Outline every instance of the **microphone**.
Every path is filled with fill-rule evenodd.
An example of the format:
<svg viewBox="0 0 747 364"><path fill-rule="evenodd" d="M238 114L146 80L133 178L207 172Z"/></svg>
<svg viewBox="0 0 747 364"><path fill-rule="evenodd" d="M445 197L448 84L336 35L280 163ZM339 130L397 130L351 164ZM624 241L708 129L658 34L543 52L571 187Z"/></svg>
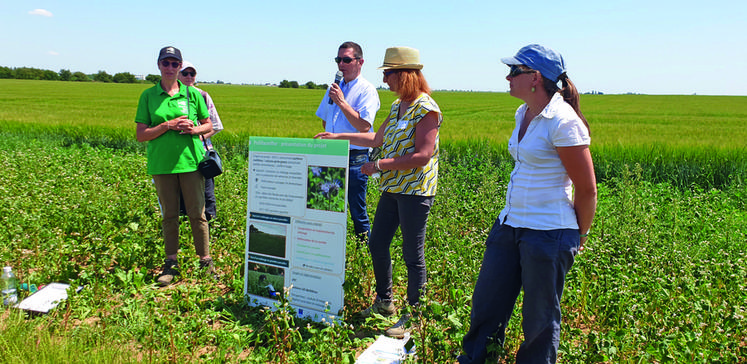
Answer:
<svg viewBox="0 0 747 364"><path fill-rule="evenodd" d="M343 72L338 70L335 76L334 83L339 85L343 77ZM330 96L328 102L330 105L333 104L333 101Z"/></svg>

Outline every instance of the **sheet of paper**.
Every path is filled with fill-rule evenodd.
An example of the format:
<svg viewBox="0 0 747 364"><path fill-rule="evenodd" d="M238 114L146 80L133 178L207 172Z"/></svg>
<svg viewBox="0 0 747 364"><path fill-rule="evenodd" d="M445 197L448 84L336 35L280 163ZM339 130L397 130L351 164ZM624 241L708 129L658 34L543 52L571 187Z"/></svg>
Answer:
<svg viewBox="0 0 747 364"><path fill-rule="evenodd" d="M414 346L408 353L405 348L405 344L410 339L408 334L402 339L398 339L387 337L382 335L378 337L376 341L361 354L356 360L356 364L399 364L409 355L415 352Z"/></svg>
<svg viewBox="0 0 747 364"><path fill-rule="evenodd" d="M39 290L19 303L16 307L25 310L43 313L47 313L61 302L67 299L67 290L70 285L61 283L50 283Z"/></svg>

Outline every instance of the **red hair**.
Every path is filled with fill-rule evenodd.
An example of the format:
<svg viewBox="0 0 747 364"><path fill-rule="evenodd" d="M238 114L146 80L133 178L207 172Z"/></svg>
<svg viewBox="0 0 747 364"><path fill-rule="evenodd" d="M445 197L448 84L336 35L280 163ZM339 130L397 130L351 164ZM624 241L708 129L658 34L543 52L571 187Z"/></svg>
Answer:
<svg viewBox="0 0 747 364"><path fill-rule="evenodd" d="M397 70L398 75L397 86L397 93L402 101L412 101L418 97L422 93L431 94L431 90L421 71L417 70L404 69L402 70Z"/></svg>

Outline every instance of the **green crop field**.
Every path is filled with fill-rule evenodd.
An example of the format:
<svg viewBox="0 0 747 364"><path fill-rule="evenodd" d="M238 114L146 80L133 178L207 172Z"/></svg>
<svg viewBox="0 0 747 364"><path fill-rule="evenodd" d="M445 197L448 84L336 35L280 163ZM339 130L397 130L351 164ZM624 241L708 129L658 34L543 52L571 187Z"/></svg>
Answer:
<svg viewBox="0 0 747 364"><path fill-rule="evenodd" d="M357 319L354 314L372 303L373 276L366 250L357 247L350 231L346 262L345 307L338 326L297 320L286 302L273 311L247 306L242 295L247 181L246 144L249 136L311 137L322 128L314 114L324 91L229 85L203 85L215 101L226 129L213 140L224 158L226 172L215 180L219 214L211 228L212 254L221 280L215 284L199 274L186 219L181 228L183 274L178 284L162 289L153 284L164 256L156 191L145 169L145 147L135 141L134 115L139 95L149 85L0 80L0 165L4 168L0 180L0 263L12 266L22 282L39 285L61 281L84 287L48 315L31 315L0 307L0 361L19 363L124 363L145 362L350 363L393 321L385 318ZM599 185L599 206L589 242L569 273L563 298L563 319L559 363L747 363L747 149L747 97L614 95L583 95L581 106L592 127L592 149ZM507 180L513 164L505 149L519 101L504 93L434 92L434 97L445 113L441 136L443 149L438 194L430 216L426 247L428 286L413 319L417 354L409 362L452 363L468 328L471 296L482 258L484 240L504 202ZM511 363L522 339L520 302L509 325L504 348L493 348L501 363ZM395 299L401 304L405 296L406 276L398 235L393 245ZM375 120L378 127L395 96L382 89L382 109ZM372 217L380 193L373 182L367 195Z"/></svg>

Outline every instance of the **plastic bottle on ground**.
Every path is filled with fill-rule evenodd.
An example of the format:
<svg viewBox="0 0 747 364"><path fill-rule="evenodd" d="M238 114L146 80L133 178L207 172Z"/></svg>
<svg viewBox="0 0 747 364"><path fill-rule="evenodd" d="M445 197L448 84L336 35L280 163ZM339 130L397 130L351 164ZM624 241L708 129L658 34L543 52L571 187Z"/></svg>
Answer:
<svg viewBox="0 0 747 364"><path fill-rule="evenodd" d="M0 276L0 287L2 298L3 305L15 305L18 300L17 291L18 281L16 277L13 273L11 267L7 266L3 268L2 276Z"/></svg>

